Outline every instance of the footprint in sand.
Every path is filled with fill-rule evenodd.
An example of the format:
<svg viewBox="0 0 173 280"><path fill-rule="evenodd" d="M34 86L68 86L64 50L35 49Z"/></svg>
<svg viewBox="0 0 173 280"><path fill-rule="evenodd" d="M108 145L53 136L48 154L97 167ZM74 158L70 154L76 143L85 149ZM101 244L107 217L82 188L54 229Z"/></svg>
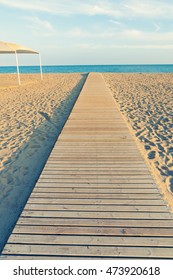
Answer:
<svg viewBox="0 0 173 280"><path fill-rule="evenodd" d="M153 151L153 150L149 152L147 156L148 156L149 159L155 159L156 155L156 151Z"/></svg>

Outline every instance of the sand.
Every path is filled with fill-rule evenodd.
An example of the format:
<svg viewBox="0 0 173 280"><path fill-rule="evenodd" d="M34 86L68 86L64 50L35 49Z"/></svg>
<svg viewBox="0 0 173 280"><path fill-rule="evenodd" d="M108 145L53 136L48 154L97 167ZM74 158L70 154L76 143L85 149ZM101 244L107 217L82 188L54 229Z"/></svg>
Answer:
<svg viewBox="0 0 173 280"><path fill-rule="evenodd" d="M40 81L40 75L21 75L21 86L17 85L16 75L8 75L0 74L0 104L1 108L0 113L0 158L1 162L0 171L1 172L0 183L0 252L9 235L35 184L62 128L77 98L86 79L86 75L78 74L48 74L44 75L44 80Z"/></svg>
<svg viewBox="0 0 173 280"><path fill-rule="evenodd" d="M22 85L19 87L17 83L16 75L4 75L0 74L0 104L1 108L0 123L1 151L0 149L1 165L0 204L0 251L1 251L19 216L41 172L57 138L61 130L86 79L86 75L78 74L48 74L44 76L44 81L40 82L40 75L22 75L21 79ZM163 192L167 194L168 191L172 199L173 185L173 74L102 74L110 90L118 104L121 111L135 138L139 144L146 160L147 164L151 165L153 173L163 186Z"/></svg>
<svg viewBox="0 0 173 280"><path fill-rule="evenodd" d="M103 74L106 83L118 104L121 111L125 118L132 128L134 136L138 139L142 152L146 159L147 163L149 163L156 178L162 187L163 194L167 194L168 201L173 204L173 128L173 74L111 74Z"/></svg>

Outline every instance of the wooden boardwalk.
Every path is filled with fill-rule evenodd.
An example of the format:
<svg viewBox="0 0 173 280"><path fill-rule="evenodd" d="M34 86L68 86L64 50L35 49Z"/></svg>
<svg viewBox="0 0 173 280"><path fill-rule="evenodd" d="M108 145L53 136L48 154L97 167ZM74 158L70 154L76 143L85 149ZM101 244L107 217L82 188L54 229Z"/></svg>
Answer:
<svg viewBox="0 0 173 280"><path fill-rule="evenodd" d="M122 117L117 108L113 98L107 89L101 74L90 73L83 89L68 120L65 125L38 181L12 233L2 253L2 257L6 259L102 259L111 258L173 258L173 216L141 154Z"/></svg>

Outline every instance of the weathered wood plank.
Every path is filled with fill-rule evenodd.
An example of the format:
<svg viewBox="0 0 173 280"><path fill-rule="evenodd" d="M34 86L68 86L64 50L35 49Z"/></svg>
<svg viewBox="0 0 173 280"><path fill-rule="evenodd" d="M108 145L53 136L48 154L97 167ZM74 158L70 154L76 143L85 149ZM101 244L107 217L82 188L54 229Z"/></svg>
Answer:
<svg viewBox="0 0 173 280"><path fill-rule="evenodd" d="M158 188L156 184L154 183L147 183L147 184L143 182L139 183L121 183L123 182L115 183L110 183L112 182L106 183L89 183L91 184L85 183L73 183L65 182L67 183L61 182L50 182L46 181L40 182L40 179L36 184L36 189L37 187L46 188L52 187L54 188L58 187L65 188L70 188L68 187L77 188L85 188L92 189L90 188L108 189L118 188L121 189L136 189L147 190L151 189L151 190L155 189L158 190Z"/></svg>
<svg viewBox="0 0 173 280"><path fill-rule="evenodd" d="M153 189L131 188L126 188L128 189L122 188L104 188L100 189L99 187L97 188L91 188L83 187L85 188L77 187L58 187L60 186L54 187L48 187L50 186L44 187L38 187L38 186L34 189L33 193L58 193L66 193L71 194L80 193L84 194L83 193L89 194L87 193L102 194L135 194L141 193L139 194L158 194L159 192L159 190L154 188Z"/></svg>
<svg viewBox="0 0 173 280"><path fill-rule="evenodd" d="M69 174L63 173L59 174L55 172L52 173L54 174L51 174L47 172L43 172L41 176L39 177L42 179L46 178L58 179L83 179L88 178L95 179L99 178L104 180L106 179L123 180L122 178L123 174L127 179L141 180L151 180L151 178L150 174L126 174L108 173L108 172L105 174L100 173L96 174L81 173L77 172L73 174L67 173Z"/></svg>
<svg viewBox="0 0 173 280"><path fill-rule="evenodd" d="M132 205L110 205L112 206L106 205L82 205L58 204L40 204L34 203L36 204L27 203L25 210L51 210L55 211L64 210L76 210L76 211L80 210L87 211L87 210L92 211L113 211L118 212L116 211L124 212L122 211L135 212L159 212L157 213L164 212L168 212L169 210L168 206L162 205L158 206L152 205L153 206L148 205L147 207L142 205L136 205L138 206Z"/></svg>
<svg viewBox="0 0 173 280"><path fill-rule="evenodd" d="M37 255L70 256L90 256L119 257L123 256L124 257L128 256L131 257L149 257L153 256L162 257L173 257L173 249L167 248L163 248L141 247L127 247L113 246L105 247L107 246L102 247L98 246L68 246L60 246L42 245L36 246L38 245L21 245L17 244L15 245L7 244L4 250L4 253L9 254L20 254Z"/></svg>
<svg viewBox="0 0 173 280"><path fill-rule="evenodd" d="M99 257L75 257L71 256L67 257L62 256L58 257L60 256L41 255L37 256L38 255L19 255L13 254L7 255L9 254L2 254L4 255L0 256L0 260L47 260L66 260L70 261L73 260L92 260L90 259L99 260L114 260L118 258L105 257L107 258ZM128 258L124 258L122 259L126 259ZM156 258L157 257L153 258L156 259Z"/></svg>
<svg viewBox="0 0 173 280"><path fill-rule="evenodd" d="M106 169L98 170L81 170L75 169L71 170L55 169L57 170L48 169L44 169L44 172L43 170L42 175L46 176L61 175L65 176L70 175L75 175L82 176L80 175L89 176L128 176L135 176L142 177L147 175L147 177L148 177L152 176L150 175L148 170L128 170L130 169L122 170L113 170L109 169L105 170Z"/></svg>
<svg viewBox="0 0 173 280"><path fill-rule="evenodd" d="M147 258L145 257L121 257L123 256L117 257L119 256L115 257L108 256L104 257L100 256L80 256L76 257L72 256L61 256L39 255L17 255L12 254L8 255L9 254L1 256L0 255L0 260L22 260L64 260L68 261L75 260L103 260L122 260L137 259L144 260ZM147 259L156 260L156 259L161 260L163 260L163 255L162 257L154 256L148 256ZM165 256L166 260L172 259L172 257L166 257Z"/></svg>
<svg viewBox="0 0 173 280"><path fill-rule="evenodd" d="M94 235L115 236L154 236L163 237L163 236L167 237L172 237L173 235L173 228L150 228L144 227L146 228L139 227L141 228L133 227L130 228L126 227L92 227L86 226L88 227L70 226L48 226L44 225L40 226L38 225L34 226L34 225L29 226L25 225L19 225L17 224L14 229L13 232L15 234L48 234L52 234L56 235L60 234L73 235L73 234L78 235Z"/></svg>
<svg viewBox="0 0 173 280"><path fill-rule="evenodd" d="M71 199L75 198L76 199L86 199L93 198L97 199L101 198L105 199L109 198L114 199L112 198L119 199L130 199L158 199L162 198L161 194L157 193L151 194L153 193L141 193L143 194L137 193L96 193L75 193L77 192L71 193L67 193L69 192L63 193L59 193L53 192L55 193L49 192L47 193L43 192L39 193L37 192L33 192L31 195L32 199L33 197L38 198L36 197L45 198L43 197L50 198L63 198L67 199L67 198Z"/></svg>
<svg viewBox="0 0 173 280"><path fill-rule="evenodd" d="M146 205L144 206L151 205L167 205L167 202L163 200L155 199L150 199L152 200L146 199L122 199L79 199L71 198L65 199L51 198L42 198L36 197L38 198L30 197L28 201L30 203L35 203L57 204L75 204L88 205L92 204L103 205Z"/></svg>
<svg viewBox="0 0 173 280"><path fill-rule="evenodd" d="M130 166L131 162L131 160L123 159L125 160L119 159L121 158L117 158L114 160L108 159L104 159L104 162L103 159L96 158L91 159L91 162L89 159L85 158L85 160L78 159L76 158L77 159L72 158L74 159L69 158L68 160L66 159L61 158L61 161L60 158L55 158L53 159L49 159L49 163L52 164L60 164L60 166L68 165L73 166L73 163L75 167L75 165L82 166L86 166L91 164L93 166L105 166L105 163L107 167L108 166L113 167L111 166L116 166L116 163L118 163L118 165L125 166ZM140 162L139 160L137 161L133 159L134 161L134 165L138 166L136 165L142 165L143 163L142 159Z"/></svg>
<svg viewBox="0 0 173 280"><path fill-rule="evenodd" d="M147 219L141 218L140 221L140 225L138 224L139 220L140 219L133 219L132 217L124 219L118 218L112 219L114 218L104 218L98 219L91 217L93 218L83 218L85 219L77 218L54 218L41 217L39 216L38 218L26 216L28 217L25 217L21 216L17 223L19 225L49 225L56 226L54 225L65 226L83 226L110 227L149 227L154 228L152 227L159 228L173 228L173 222L172 218L171 220L160 219Z"/></svg>
<svg viewBox="0 0 173 280"><path fill-rule="evenodd" d="M122 168L122 166L113 166L115 167L107 166L92 166L94 165L88 166L90 165L82 166L71 166L67 164L68 165L60 166L56 166L56 164L53 164L47 163L44 168L43 172L50 171L59 171L57 172L63 171L67 171L71 172L75 171L90 172L104 172L108 171L113 172L132 172L132 174L136 172L136 173L149 172L149 171L146 167L146 166L141 167L139 166L134 167L136 166L129 167L129 165L125 166L125 164Z"/></svg>
<svg viewBox="0 0 173 280"><path fill-rule="evenodd" d="M85 178L65 178L67 177L61 178L44 178L40 177L40 182L47 182L64 183L70 183L68 184L74 183L78 184L83 183L95 183L99 184L114 183L134 183L138 184L142 183L149 184L154 182L152 178L147 179L129 178L123 177L125 178L95 178L89 178L91 177Z"/></svg>
<svg viewBox="0 0 173 280"><path fill-rule="evenodd" d="M96 219L103 218L124 218L129 219L127 218L138 219L142 218L145 219L170 219L172 218L172 214L168 212L129 212L109 212L103 211L95 212L89 211L89 210L85 212L83 211L74 211L68 210L70 211L65 210L59 211L44 211L39 210L35 211L28 210L24 210L21 215L21 217L59 217L63 218L67 217L82 218L91 218L91 217Z"/></svg>
<svg viewBox="0 0 173 280"><path fill-rule="evenodd" d="M103 244L101 245L120 246L137 246L141 247L141 245L144 246L148 247L152 246L159 247L168 247L173 248L173 237L169 237L165 238L161 237L126 237L120 236L122 237L116 236L117 237L111 236L107 237L103 236L79 236L71 235L73 236L57 235L38 235L18 234L12 234L9 239L9 243L20 244L49 244L56 245L60 244L60 245L64 244L85 245L98 245Z"/></svg>

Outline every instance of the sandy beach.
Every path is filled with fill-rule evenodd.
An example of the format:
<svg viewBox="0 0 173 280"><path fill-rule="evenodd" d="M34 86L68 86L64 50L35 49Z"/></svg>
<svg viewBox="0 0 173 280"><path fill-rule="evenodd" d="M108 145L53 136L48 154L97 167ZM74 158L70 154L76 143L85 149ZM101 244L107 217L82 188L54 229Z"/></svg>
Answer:
<svg viewBox="0 0 173 280"><path fill-rule="evenodd" d="M14 225L32 190L60 132L73 106L86 78L86 75L78 74L48 74L44 76L44 80L40 82L40 76L31 74L21 75L21 86L17 85L16 75L12 75L0 74L0 98L1 110L0 123L1 147L0 151L1 165L0 169L1 175L0 200L0 219L1 233L0 238L1 250L11 229Z"/></svg>
<svg viewBox="0 0 173 280"><path fill-rule="evenodd" d="M0 75L0 93L1 115L0 119L1 137L1 148L0 152L1 160L1 179L0 202L0 217L1 233L0 238L1 250L17 220L40 174L62 128L77 98L86 79L86 75L80 74L46 74L43 81L40 81L40 76L31 74L23 75L21 79L22 85L18 87L15 75L3 75ZM169 74L102 74L105 80L107 85L118 104L120 109L134 136L138 143L147 163L151 166L152 171L162 188L163 192L169 200L169 203L173 205L173 139L172 135L173 123L172 104L173 80L173 75Z"/></svg>
<svg viewBox="0 0 173 280"><path fill-rule="evenodd" d="M106 74L104 76L106 83L118 104L121 111L125 118L132 128L132 132L140 145L141 150L152 169L153 173L161 186L163 192L173 207L173 129L173 74Z"/></svg>

